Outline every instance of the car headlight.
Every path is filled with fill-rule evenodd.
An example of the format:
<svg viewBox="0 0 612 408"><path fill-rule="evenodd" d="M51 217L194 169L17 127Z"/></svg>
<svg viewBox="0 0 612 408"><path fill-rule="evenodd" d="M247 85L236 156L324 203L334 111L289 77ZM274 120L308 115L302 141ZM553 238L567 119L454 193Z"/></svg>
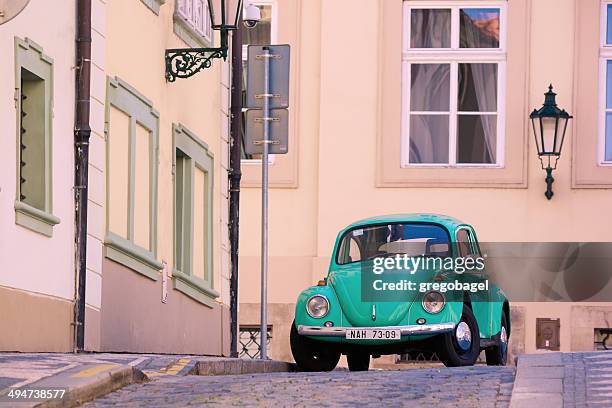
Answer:
<svg viewBox="0 0 612 408"><path fill-rule="evenodd" d="M423 297L422 304L423 308L430 314L436 314L440 312L444 308L445 304L445 298L443 294L439 292L435 291L431 291L426 293Z"/></svg>
<svg viewBox="0 0 612 408"><path fill-rule="evenodd" d="M314 318L323 318L328 314L329 310L329 303L326 297L319 295L314 295L307 300L306 307L307 313Z"/></svg>

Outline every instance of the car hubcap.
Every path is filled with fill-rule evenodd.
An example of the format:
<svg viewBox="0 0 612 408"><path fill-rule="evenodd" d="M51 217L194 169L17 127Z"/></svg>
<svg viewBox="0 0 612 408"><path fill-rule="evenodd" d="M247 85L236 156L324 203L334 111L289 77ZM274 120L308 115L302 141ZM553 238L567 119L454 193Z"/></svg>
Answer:
<svg viewBox="0 0 612 408"><path fill-rule="evenodd" d="M502 326L500 338L502 353L505 353L507 349L507 344L508 340L507 335L506 328Z"/></svg>
<svg viewBox="0 0 612 408"><path fill-rule="evenodd" d="M470 328L466 322L461 321L457 326L455 332L456 340L458 345L461 350L466 351L470 349L472 341L472 336Z"/></svg>

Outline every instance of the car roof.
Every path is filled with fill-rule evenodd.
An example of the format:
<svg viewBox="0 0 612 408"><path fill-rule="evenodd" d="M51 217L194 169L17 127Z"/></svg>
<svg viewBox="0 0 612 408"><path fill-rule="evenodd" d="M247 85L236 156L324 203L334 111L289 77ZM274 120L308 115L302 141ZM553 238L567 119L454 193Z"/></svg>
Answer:
<svg viewBox="0 0 612 408"><path fill-rule="evenodd" d="M428 213L413 213L411 214L396 214L376 216L360 220L353 223L346 227L345 230L357 227L374 224L385 223L397 223L420 222L425 222L436 223L441 225L452 231L458 226L466 224L458 219L447 215Z"/></svg>

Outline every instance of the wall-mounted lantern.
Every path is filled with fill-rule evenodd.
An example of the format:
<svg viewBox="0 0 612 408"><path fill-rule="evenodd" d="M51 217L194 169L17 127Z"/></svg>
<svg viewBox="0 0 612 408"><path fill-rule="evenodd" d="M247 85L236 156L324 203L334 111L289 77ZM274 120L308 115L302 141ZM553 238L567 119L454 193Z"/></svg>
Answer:
<svg viewBox="0 0 612 408"><path fill-rule="evenodd" d="M243 6L243 0L208 0L209 14L211 22L211 28L220 32L220 46L215 48L196 48L174 49L167 49L165 53L165 68L167 81L174 82L178 78L188 78L194 75L202 69L211 67L214 58L221 58L226 59L228 51L228 36L229 31L236 30L238 25Z"/></svg>
<svg viewBox="0 0 612 408"><path fill-rule="evenodd" d="M548 93L545 93L545 100L542 108L533 111L530 116L532 123L539 158L542 165L542 169L546 170L546 177L547 189L545 193L546 198L550 200L554 194L552 190L552 186L554 179L551 172L556 168L558 160L560 156L568 124L572 116L563 109L559 109L556 102L556 94L551 83Z"/></svg>

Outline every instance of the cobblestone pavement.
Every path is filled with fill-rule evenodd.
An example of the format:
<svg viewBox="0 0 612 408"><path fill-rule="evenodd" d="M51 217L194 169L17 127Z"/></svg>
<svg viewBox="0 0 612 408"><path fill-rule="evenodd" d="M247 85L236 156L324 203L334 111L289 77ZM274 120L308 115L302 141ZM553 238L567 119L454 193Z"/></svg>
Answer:
<svg viewBox="0 0 612 408"><path fill-rule="evenodd" d="M565 407L581 407L585 406L592 407L612 407L612 352L596 352L594 353L563 353L564 372L563 385L563 399Z"/></svg>
<svg viewBox="0 0 612 408"><path fill-rule="evenodd" d="M251 375L206 377L200 376L170 377L144 384L131 385L85 405L90 408L121 407L143 407L230 406L277 407L294 406L298 407L315 406L377 407L382 406L441 407L509 407L514 377L514 367L474 367L357 372L337 371L329 373L280 373Z"/></svg>

